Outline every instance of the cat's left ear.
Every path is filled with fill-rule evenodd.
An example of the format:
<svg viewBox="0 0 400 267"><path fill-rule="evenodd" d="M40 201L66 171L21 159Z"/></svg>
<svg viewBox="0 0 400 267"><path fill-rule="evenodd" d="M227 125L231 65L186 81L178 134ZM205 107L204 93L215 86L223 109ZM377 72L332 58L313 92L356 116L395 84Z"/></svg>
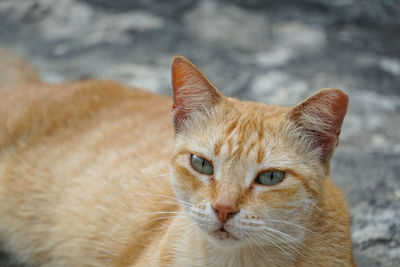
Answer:
<svg viewBox="0 0 400 267"><path fill-rule="evenodd" d="M222 95L197 67L193 63L183 56L176 55L172 60L171 69L173 96L172 116L176 132L179 132L185 122L194 111L202 112L212 107L223 100Z"/></svg>
<svg viewBox="0 0 400 267"><path fill-rule="evenodd" d="M289 112L289 118L294 121L297 129L302 137L306 136L310 146L314 149L318 150L320 157L323 162L327 163L332 155L334 150L338 144L342 124L347 111L348 101L348 97L345 93L338 89L323 89L296 106Z"/></svg>

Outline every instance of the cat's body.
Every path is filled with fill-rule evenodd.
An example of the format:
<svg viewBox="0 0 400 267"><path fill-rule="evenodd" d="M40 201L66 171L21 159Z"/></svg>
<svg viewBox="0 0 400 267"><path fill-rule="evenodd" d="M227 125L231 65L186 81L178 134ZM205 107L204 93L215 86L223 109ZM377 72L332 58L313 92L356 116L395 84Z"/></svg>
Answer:
<svg viewBox="0 0 400 267"><path fill-rule="evenodd" d="M173 67L175 135L169 118L172 102L169 98L127 88L112 82L102 81L88 81L49 86L39 82L0 89L0 244L17 259L35 266L275 266L350 266L354 264L352 259L348 212L341 193L328 181L330 151L336 144L321 150L326 156L322 165L314 152L298 156L309 149L293 143L293 123L282 123L290 117L296 120L302 116L294 109L269 106L222 97L194 67L178 56ZM261 169L272 169L276 166L287 174L278 185L268 186L254 183L254 178ZM210 160L215 170L210 177L198 173L187 164L194 153ZM194 88L200 86L205 90L199 96L186 91L187 79ZM267 227L273 230L252 233ZM340 97L344 97L335 91L333 97ZM299 137L299 143L304 145L304 140Z"/></svg>

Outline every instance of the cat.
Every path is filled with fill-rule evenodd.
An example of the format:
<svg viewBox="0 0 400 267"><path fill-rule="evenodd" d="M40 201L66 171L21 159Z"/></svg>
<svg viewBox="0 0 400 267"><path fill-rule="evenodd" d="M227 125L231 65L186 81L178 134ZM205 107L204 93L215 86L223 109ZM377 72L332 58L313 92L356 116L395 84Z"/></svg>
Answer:
<svg viewBox="0 0 400 267"><path fill-rule="evenodd" d="M239 100L223 96L195 65L178 54L171 63L173 98L125 87L115 82L91 80L52 85L38 81L0 88L0 245L18 261L33 266L302 266L355 266L352 254L348 211L342 194L329 179L330 161L338 140L348 103L348 95L337 89L323 89L294 107L281 107Z"/></svg>

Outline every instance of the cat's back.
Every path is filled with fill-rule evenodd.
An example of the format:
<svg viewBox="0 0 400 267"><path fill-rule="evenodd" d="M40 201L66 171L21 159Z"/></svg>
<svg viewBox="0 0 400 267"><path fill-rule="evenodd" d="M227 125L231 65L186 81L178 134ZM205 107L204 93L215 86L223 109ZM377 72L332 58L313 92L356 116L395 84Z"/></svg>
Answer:
<svg viewBox="0 0 400 267"><path fill-rule="evenodd" d="M72 262L79 266L101 266L117 257L128 245L132 248L132 235L138 241L146 239L146 223L150 215L139 216L145 212L149 214L157 208L152 204L157 198L152 195L172 195L167 177L169 156L169 140L172 134L169 118L171 101L166 97L124 87L114 82L100 81L84 81L55 85L35 83L0 89L0 238L6 250L22 252L25 261L58 266ZM86 255L90 263L83 257L78 259L68 255ZM138 230L135 225L143 230L142 234Z"/></svg>
<svg viewBox="0 0 400 267"><path fill-rule="evenodd" d="M41 148L48 150L61 150L59 156L67 156L76 146L81 150L94 151L109 148L119 150L126 150L126 146L138 148L144 146L147 150L145 154L152 154L151 146L158 147L157 152L160 152L160 146L168 148L168 141L172 134L169 118L171 101L166 97L131 88L127 88L117 83L109 81L81 81L55 85L39 83L33 83L0 89L0 150L3 157L10 153L14 155L26 153L35 150L36 156ZM143 156L143 152L137 154Z"/></svg>
<svg viewBox="0 0 400 267"><path fill-rule="evenodd" d="M168 116L161 116L169 113L170 101L167 97L156 95L136 89L127 88L111 81L92 81L91 80L54 85L39 83L28 83L0 89L0 96L2 100L0 106L0 123L2 130L0 139L3 143L8 138L18 139L25 138L33 138L34 136L49 137L57 131L65 131L71 128L76 131L76 126L92 123L98 121L108 121L118 119L129 119L133 122L142 123L142 127L154 126L154 123L144 123L147 116L156 119L155 123L162 123L169 128Z"/></svg>

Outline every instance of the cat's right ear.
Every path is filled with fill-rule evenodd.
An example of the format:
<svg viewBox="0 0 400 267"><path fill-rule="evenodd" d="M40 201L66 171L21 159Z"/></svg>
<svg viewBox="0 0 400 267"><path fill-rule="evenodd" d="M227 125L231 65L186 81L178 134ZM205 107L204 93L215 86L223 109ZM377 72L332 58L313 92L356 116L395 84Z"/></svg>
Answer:
<svg viewBox="0 0 400 267"><path fill-rule="evenodd" d="M221 94L215 87L195 65L188 59L182 56L176 55L172 60L171 69L173 96L172 118L176 132L179 132L186 121L195 110L200 112L205 111L221 101L223 97Z"/></svg>
<svg viewBox="0 0 400 267"><path fill-rule="evenodd" d="M327 163L332 155L334 150L338 144L342 124L347 110L348 102L348 97L345 93L338 89L323 89L296 106L290 111L289 116L290 119L295 122L297 130L301 133L301 136L307 137L311 147L319 151L320 158L323 162Z"/></svg>

